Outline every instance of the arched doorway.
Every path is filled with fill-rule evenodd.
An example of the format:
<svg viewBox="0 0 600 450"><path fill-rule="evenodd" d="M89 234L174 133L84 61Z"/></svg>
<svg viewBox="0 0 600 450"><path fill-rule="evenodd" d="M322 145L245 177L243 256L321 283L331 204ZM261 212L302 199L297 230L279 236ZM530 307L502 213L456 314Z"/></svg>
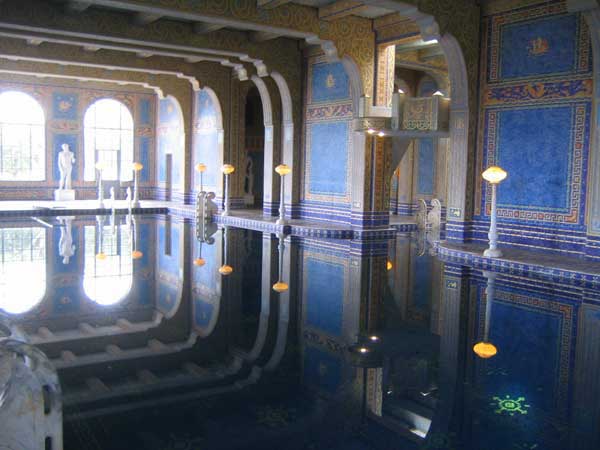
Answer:
<svg viewBox="0 0 600 450"><path fill-rule="evenodd" d="M258 88L255 86L251 86L246 96L244 108L244 152L246 156L244 163L244 177L243 181L244 199L244 204L246 208L257 209L262 209L263 205L264 188L263 183L264 175L265 151L264 153L265 141L265 126L262 101Z"/></svg>

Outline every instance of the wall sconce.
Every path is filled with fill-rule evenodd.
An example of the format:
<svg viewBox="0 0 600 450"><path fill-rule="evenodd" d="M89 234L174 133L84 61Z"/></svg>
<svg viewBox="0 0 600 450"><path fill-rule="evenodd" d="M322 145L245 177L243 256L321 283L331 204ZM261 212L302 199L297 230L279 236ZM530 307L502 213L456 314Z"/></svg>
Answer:
<svg viewBox="0 0 600 450"><path fill-rule="evenodd" d="M140 207L139 196L139 188L138 184L139 172L143 169L143 165L142 164L138 162L133 162L132 166L134 173L134 190L132 206L138 208Z"/></svg>
<svg viewBox="0 0 600 450"><path fill-rule="evenodd" d="M276 224L281 225L285 225L285 207L284 196L285 184L284 179L285 175L291 173L291 167L285 164L279 164L275 169L276 173L280 174L280 197L279 218L276 222Z"/></svg>
<svg viewBox="0 0 600 450"><path fill-rule="evenodd" d="M235 166L228 164L224 164L221 169L222 172L225 176L224 209L221 216L229 216L229 208L230 204L229 197L229 175L235 171Z"/></svg>
<svg viewBox="0 0 600 450"><path fill-rule="evenodd" d="M200 192L203 192L203 173L206 171L207 167L206 165L202 163L199 163L195 165L195 169L200 175Z"/></svg>
<svg viewBox="0 0 600 450"><path fill-rule="evenodd" d="M498 239L497 224L497 185L507 177L507 172L497 166L491 166L483 172L482 177L491 185L492 191L491 218L490 227L488 235L489 241L489 248L485 250L483 255L488 257L495 258L502 256L502 252L497 248Z"/></svg>

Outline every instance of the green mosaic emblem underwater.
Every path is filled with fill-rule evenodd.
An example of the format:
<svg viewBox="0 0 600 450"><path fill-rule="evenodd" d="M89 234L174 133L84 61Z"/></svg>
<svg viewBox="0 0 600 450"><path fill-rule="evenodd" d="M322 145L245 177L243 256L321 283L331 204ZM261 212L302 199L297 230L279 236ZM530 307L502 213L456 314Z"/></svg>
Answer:
<svg viewBox="0 0 600 450"><path fill-rule="evenodd" d="M528 413L527 409L531 406L522 402L526 401L524 397L519 397L513 400L508 394L503 398L495 396L492 398L493 402L490 403L490 405L497 406L498 409L494 410L496 414L501 414L505 412L513 416L517 413L524 415Z"/></svg>

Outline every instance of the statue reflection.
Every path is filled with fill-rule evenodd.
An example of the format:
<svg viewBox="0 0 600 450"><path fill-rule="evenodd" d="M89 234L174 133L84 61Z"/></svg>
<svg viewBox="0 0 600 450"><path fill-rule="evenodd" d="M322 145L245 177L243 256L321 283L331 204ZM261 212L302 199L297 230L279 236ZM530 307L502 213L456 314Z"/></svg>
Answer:
<svg viewBox="0 0 600 450"><path fill-rule="evenodd" d="M72 222L74 218L73 216L65 216L63 217L59 217L57 218L60 224L59 255L63 258L62 262L67 266L70 262L70 258L74 256L76 247L73 243L72 228Z"/></svg>

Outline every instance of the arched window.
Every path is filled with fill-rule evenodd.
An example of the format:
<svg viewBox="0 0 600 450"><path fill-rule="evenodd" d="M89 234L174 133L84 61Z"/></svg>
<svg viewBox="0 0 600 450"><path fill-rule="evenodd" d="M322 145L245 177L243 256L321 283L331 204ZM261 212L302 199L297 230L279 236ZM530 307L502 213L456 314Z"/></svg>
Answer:
<svg viewBox="0 0 600 450"><path fill-rule="evenodd" d="M0 94L0 180L23 181L45 180L45 121L43 109L35 99L25 93L14 91L7 91Z"/></svg>
<svg viewBox="0 0 600 450"><path fill-rule="evenodd" d="M22 314L34 308L44 297L46 290L46 230L41 227L29 227L25 228L0 228L0 309L10 314Z"/></svg>
<svg viewBox="0 0 600 450"><path fill-rule="evenodd" d="M134 140L133 127L133 118L127 107L119 101L112 99L101 99L92 104L87 110L84 117L84 139L85 157L84 178L87 182L96 180L96 171L95 166L97 162L104 164L103 179L110 181L131 181L133 177L132 171Z"/></svg>
<svg viewBox="0 0 600 450"><path fill-rule="evenodd" d="M97 226L85 226L84 277L83 284L84 292L92 301L105 306L114 305L123 300L131 290L133 280L132 249L131 228L126 224L111 226L106 224L100 215L101 218Z"/></svg>

